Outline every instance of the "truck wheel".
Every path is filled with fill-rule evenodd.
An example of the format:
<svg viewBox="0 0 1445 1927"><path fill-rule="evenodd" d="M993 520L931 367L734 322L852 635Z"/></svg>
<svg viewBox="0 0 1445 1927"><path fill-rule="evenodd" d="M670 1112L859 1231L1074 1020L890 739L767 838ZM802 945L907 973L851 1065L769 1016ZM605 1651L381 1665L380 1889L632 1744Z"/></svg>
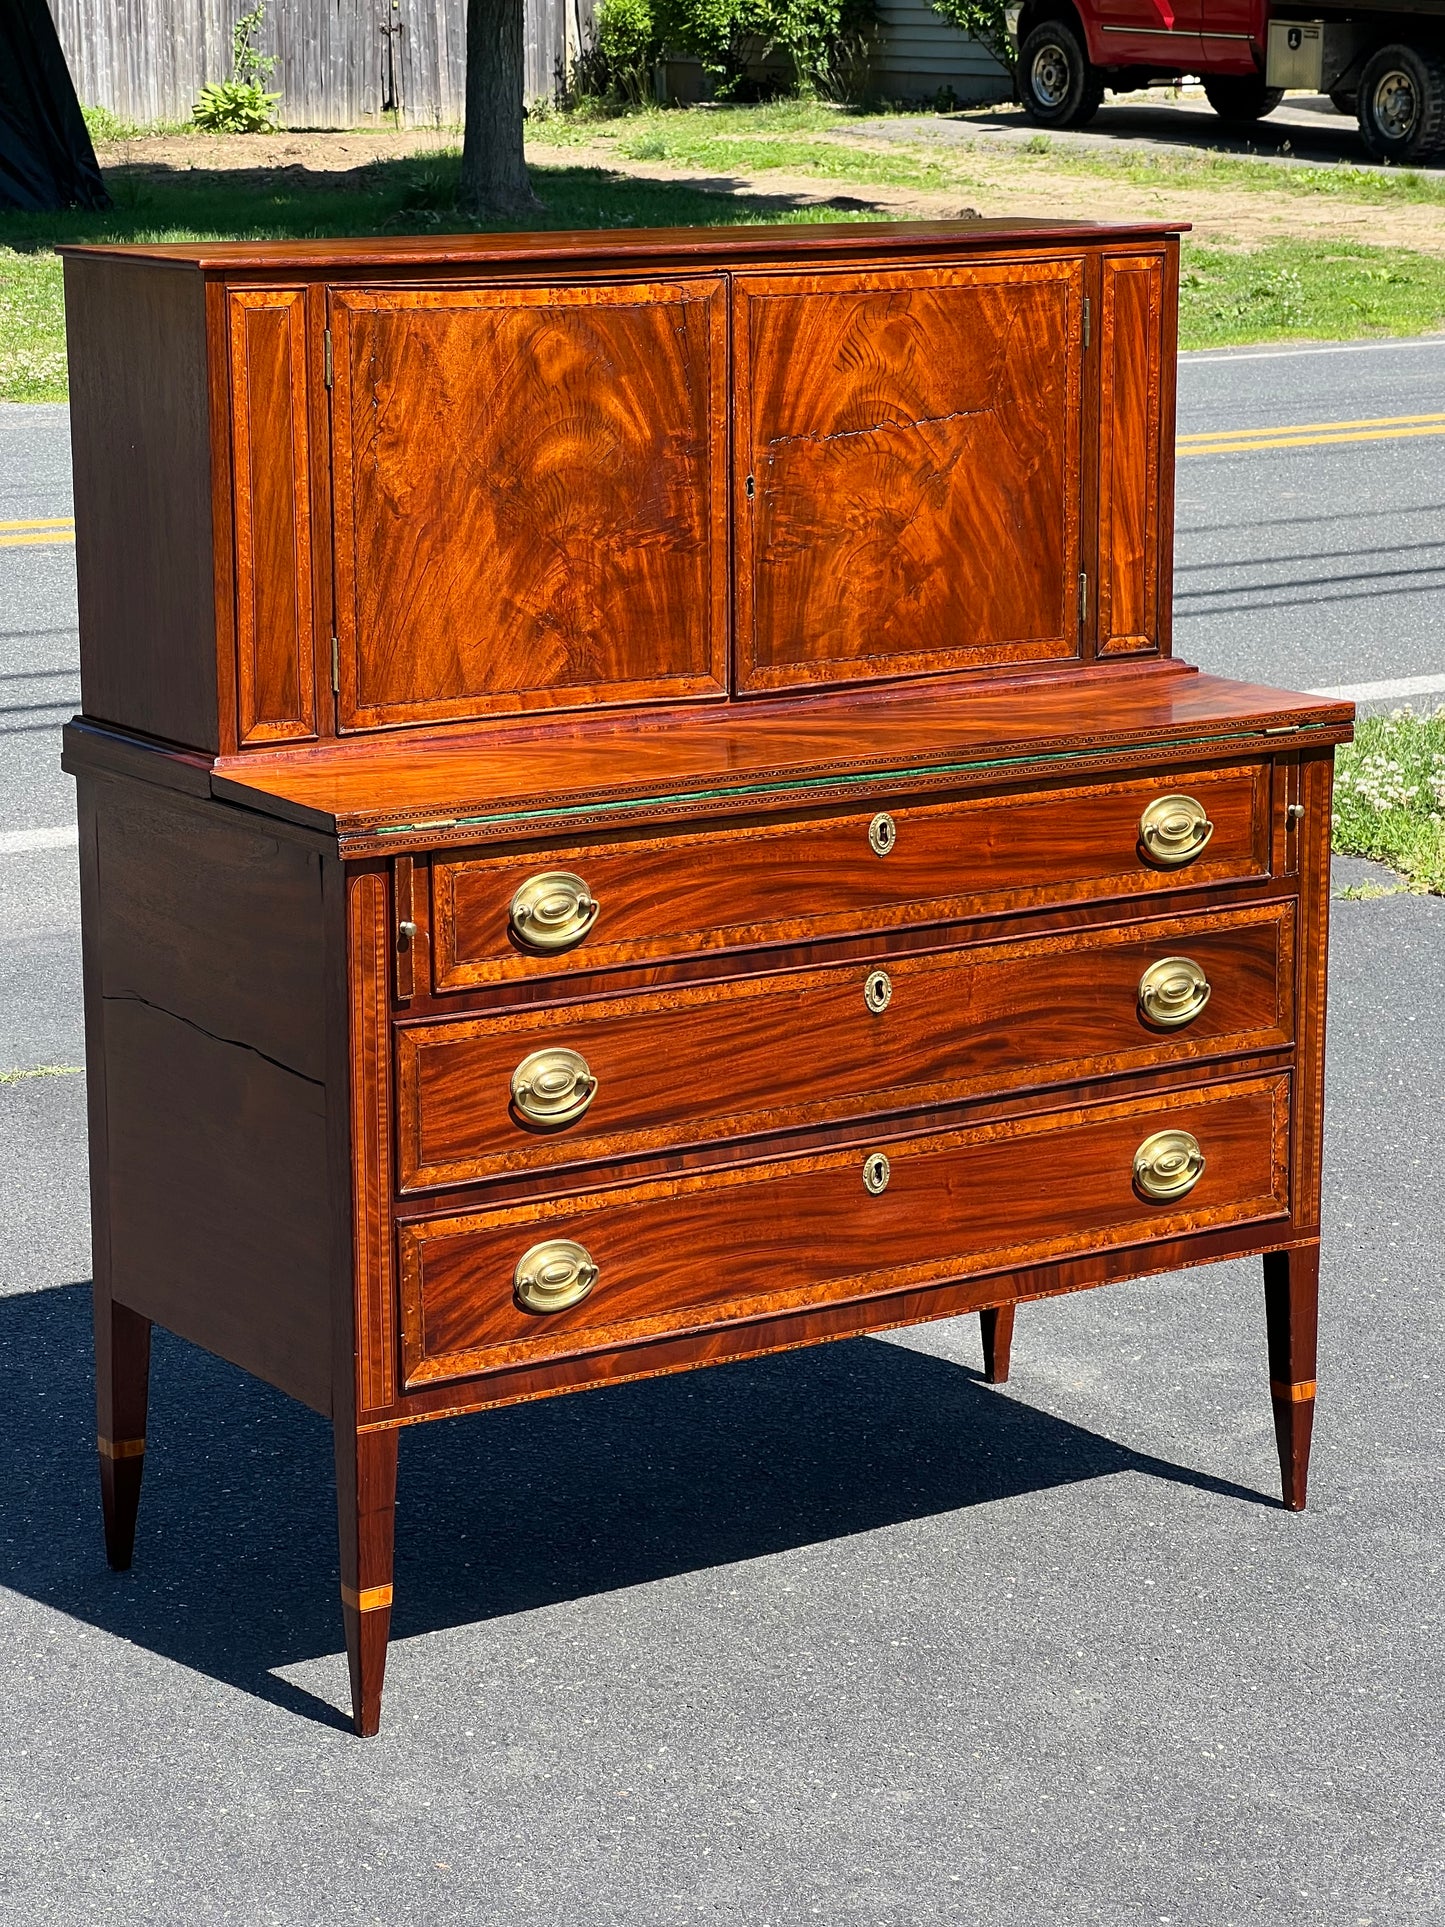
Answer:
<svg viewBox="0 0 1445 1927"><path fill-rule="evenodd" d="M1083 126L1094 117L1102 100L1103 82L1098 70L1092 67L1077 32L1068 22L1049 19L1030 31L1019 51L1017 74L1021 101L1028 118L1045 127L1067 129Z"/></svg>
<svg viewBox="0 0 1445 1927"><path fill-rule="evenodd" d="M1445 59L1402 44L1391 44L1374 53L1362 72L1356 101L1362 139L1370 154L1380 161L1412 162L1428 158L1445 146Z"/></svg>
<svg viewBox="0 0 1445 1927"><path fill-rule="evenodd" d="M1216 76L1203 80L1204 93L1210 105L1221 118L1227 121L1243 123L1255 122L1272 112L1283 99L1284 89L1267 87L1262 78L1255 76Z"/></svg>

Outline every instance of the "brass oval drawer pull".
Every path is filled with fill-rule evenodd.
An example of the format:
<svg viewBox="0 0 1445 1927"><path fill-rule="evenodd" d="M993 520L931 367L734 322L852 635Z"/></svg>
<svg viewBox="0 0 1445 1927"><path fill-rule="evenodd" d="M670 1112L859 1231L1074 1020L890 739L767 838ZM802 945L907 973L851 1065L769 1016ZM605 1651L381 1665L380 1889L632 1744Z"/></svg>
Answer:
<svg viewBox="0 0 1445 1927"><path fill-rule="evenodd" d="M599 1086L583 1055L570 1049L552 1046L529 1054L515 1067L510 1084L512 1101L522 1116L533 1124L559 1126L573 1122L586 1112Z"/></svg>
<svg viewBox="0 0 1445 1927"><path fill-rule="evenodd" d="M1133 1169L1134 1184L1141 1195L1151 1200L1165 1201L1181 1199L1194 1188L1205 1168L1205 1160L1198 1142L1190 1133L1175 1129L1154 1133L1142 1142L1135 1153Z"/></svg>
<svg viewBox="0 0 1445 1927"><path fill-rule="evenodd" d="M1141 817L1140 839L1149 856L1158 864L1168 867L1180 866L1193 860L1208 844L1214 829L1202 805L1195 798L1176 793L1157 798L1147 806Z"/></svg>
<svg viewBox="0 0 1445 1927"><path fill-rule="evenodd" d="M890 852L896 841L896 824L891 815L886 812L880 812L872 818L868 833L870 846L877 855L884 856Z"/></svg>
<svg viewBox="0 0 1445 1927"><path fill-rule="evenodd" d="M566 949L588 934L596 920L600 906L581 877L569 872L544 872L529 879L517 890L510 904L509 918L512 931L519 942L534 950L550 952Z"/></svg>
<svg viewBox="0 0 1445 1927"><path fill-rule="evenodd" d="M1150 965L1142 974L1138 989L1139 1007L1148 1022L1160 1028L1177 1028L1186 1025L1201 1013L1209 1001L1212 988L1203 969L1191 959L1184 957L1166 957Z"/></svg>
<svg viewBox="0 0 1445 1927"><path fill-rule="evenodd" d="M888 974L880 969L869 973L864 984L864 999L868 1010L874 1014L881 1014L889 1005L893 992L892 982Z"/></svg>
<svg viewBox="0 0 1445 1927"><path fill-rule="evenodd" d="M526 1310L539 1313L553 1313L575 1306L587 1297L599 1279L599 1269L584 1246L572 1240L554 1238L529 1247L518 1262L514 1272L514 1292L517 1302Z"/></svg>

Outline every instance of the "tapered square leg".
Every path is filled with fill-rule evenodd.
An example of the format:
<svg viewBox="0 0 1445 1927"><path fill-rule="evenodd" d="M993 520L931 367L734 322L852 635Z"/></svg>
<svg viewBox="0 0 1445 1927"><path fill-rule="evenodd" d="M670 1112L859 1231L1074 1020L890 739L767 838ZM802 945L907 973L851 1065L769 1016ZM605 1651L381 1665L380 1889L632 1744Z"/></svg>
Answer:
<svg viewBox="0 0 1445 1927"><path fill-rule="evenodd" d="M1319 1244L1263 1255L1271 1396L1281 1469L1283 1504L1292 1511L1304 1510L1316 1391Z"/></svg>
<svg viewBox="0 0 1445 1927"><path fill-rule="evenodd" d="M1015 1313L1015 1305L1009 1305L983 1310L980 1314L985 1379L990 1383L999 1384L1006 1382L1009 1376Z"/></svg>
<svg viewBox="0 0 1445 1927"><path fill-rule="evenodd" d="M351 1682L354 1728L363 1737L378 1732L393 1592L394 1515L399 1431L357 1432L351 1423L337 1423L335 1436L342 1605Z"/></svg>
<svg viewBox="0 0 1445 1927"><path fill-rule="evenodd" d="M151 1329L150 1321L113 1300L99 1284L94 1291L94 1322L96 1371L97 1433L107 1563L115 1570L127 1570L131 1564L144 1461Z"/></svg>

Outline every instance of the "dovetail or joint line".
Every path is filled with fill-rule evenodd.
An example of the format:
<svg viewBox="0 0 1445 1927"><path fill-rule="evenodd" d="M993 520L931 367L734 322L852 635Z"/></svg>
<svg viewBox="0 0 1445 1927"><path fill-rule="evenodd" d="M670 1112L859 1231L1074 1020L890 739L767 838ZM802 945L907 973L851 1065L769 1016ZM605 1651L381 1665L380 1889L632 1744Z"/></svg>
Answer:
<svg viewBox="0 0 1445 1927"><path fill-rule="evenodd" d="M128 1439L114 1440L98 1433L97 1438L98 1449L103 1456L113 1460L120 1460L144 1456L146 1442L144 1437Z"/></svg>
<svg viewBox="0 0 1445 1927"><path fill-rule="evenodd" d="M1296 1403L1313 1401L1316 1397L1317 1381L1313 1379L1305 1381L1289 1382L1271 1379L1270 1386L1272 1397Z"/></svg>
<svg viewBox="0 0 1445 1927"><path fill-rule="evenodd" d="M340 1589L342 1600L345 1605L361 1612L366 1612L390 1608L393 1600L393 1586L388 1584L357 1590L342 1582Z"/></svg>

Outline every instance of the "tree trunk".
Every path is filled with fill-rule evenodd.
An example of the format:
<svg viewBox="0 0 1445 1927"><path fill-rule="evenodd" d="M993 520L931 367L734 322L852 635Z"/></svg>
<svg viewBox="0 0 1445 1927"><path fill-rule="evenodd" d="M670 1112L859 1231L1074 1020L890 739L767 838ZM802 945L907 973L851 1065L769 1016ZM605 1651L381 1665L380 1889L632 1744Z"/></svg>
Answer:
<svg viewBox="0 0 1445 1927"><path fill-rule="evenodd" d="M468 213L519 217L540 206L531 188L524 157L524 0L468 0L465 129L459 191L460 206Z"/></svg>

